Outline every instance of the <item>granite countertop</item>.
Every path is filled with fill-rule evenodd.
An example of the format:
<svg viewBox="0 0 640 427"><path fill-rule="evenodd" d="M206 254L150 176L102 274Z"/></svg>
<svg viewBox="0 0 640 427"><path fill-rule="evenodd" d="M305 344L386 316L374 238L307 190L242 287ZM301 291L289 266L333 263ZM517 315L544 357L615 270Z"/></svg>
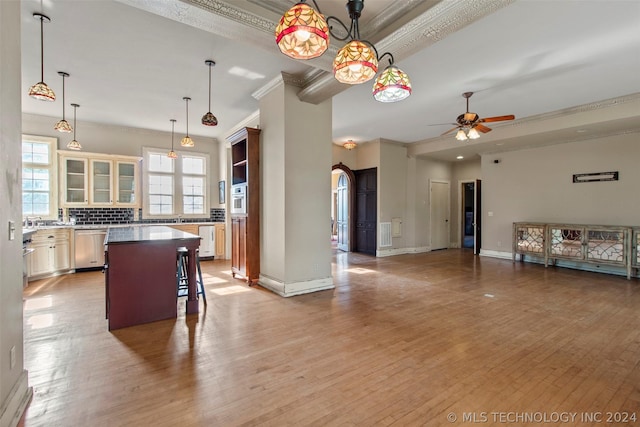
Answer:
<svg viewBox="0 0 640 427"><path fill-rule="evenodd" d="M112 244L138 242L165 241L170 240L187 240L200 239L200 236L189 233L163 225L151 225L143 227L136 226L122 227L110 227L107 232L105 244Z"/></svg>
<svg viewBox="0 0 640 427"><path fill-rule="evenodd" d="M65 229L65 228L74 230L93 229L106 229L111 228L134 227L163 226L195 225L207 225L224 224L226 223L221 221L213 222L192 222L170 223L141 223L119 224L89 224L77 225L67 224L45 225L40 225L32 227L23 227L23 232L34 232L39 230L54 229Z"/></svg>

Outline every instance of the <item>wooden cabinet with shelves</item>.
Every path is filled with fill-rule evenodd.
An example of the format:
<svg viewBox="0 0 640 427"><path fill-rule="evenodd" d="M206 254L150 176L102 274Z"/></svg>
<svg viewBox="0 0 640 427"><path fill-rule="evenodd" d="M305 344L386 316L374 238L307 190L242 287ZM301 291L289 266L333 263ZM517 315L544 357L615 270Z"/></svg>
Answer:
<svg viewBox="0 0 640 427"><path fill-rule="evenodd" d="M61 178L61 206L66 207L91 206L104 207L139 207L139 158L126 156L115 156L93 153L72 153L60 150Z"/></svg>
<svg viewBox="0 0 640 427"><path fill-rule="evenodd" d="M70 229L56 229L48 230L38 230L31 238L30 248L34 250L29 258L28 273L29 278L43 277L49 275L70 270L71 268L70 247Z"/></svg>
<svg viewBox="0 0 640 427"><path fill-rule="evenodd" d="M231 257L232 273L233 277L240 276L251 285L258 282L260 270L260 186L259 163L259 146L260 130L252 128L242 128L227 139L231 144L232 166L232 195L243 198L239 204L232 200L231 220L232 224L231 230L232 250ZM239 187L245 190L237 194L234 190Z"/></svg>

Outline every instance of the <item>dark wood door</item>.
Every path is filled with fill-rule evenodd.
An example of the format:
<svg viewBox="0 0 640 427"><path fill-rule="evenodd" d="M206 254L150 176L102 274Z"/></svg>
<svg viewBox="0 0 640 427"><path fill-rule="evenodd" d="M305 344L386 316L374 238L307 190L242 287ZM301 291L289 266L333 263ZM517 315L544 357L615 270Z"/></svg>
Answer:
<svg viewBox="0 0 640 427"><path fill-rule="evenodd" d="M376 234L377 222L377 168L373 168L357 171L355 171L356 191L356 200L355 213L356 221L355 225L356 233L356 238L355 251L373 255L376 255L377 243Z"/></svg>
<svg viewBox="0 0 640 427"><path fill-rule="evenodd" d="M238 273L244 276L246 272L246 218L242 217L232 217L232 250L231 263L233 276Z"/></svg>

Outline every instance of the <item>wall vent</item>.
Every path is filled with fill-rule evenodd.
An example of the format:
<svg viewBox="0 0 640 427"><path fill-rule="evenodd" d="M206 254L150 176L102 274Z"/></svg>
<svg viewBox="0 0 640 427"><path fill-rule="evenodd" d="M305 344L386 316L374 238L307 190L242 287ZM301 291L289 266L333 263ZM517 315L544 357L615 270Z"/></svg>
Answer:
<svg viewBox="0 0 640 427"><path fill-rule="evenodd" d="M380 223L380 241L379 246L382 247L391 247L392 245L391 230L391 225L393 225L389 222L385 222L387 223Z"/></svg>

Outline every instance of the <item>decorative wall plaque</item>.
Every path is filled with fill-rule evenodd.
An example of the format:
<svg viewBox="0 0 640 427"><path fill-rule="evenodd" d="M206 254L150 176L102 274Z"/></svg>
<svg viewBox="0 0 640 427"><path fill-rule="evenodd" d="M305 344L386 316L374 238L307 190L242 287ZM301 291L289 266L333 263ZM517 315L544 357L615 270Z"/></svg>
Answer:
<svg viewBox="0 0 640 427"><path fill-rule="evenodd" d="M586 173L580 174L573 174L573 183L593 182L600 181L619 181L619 171L614 171L612 172Z"/></svg>

